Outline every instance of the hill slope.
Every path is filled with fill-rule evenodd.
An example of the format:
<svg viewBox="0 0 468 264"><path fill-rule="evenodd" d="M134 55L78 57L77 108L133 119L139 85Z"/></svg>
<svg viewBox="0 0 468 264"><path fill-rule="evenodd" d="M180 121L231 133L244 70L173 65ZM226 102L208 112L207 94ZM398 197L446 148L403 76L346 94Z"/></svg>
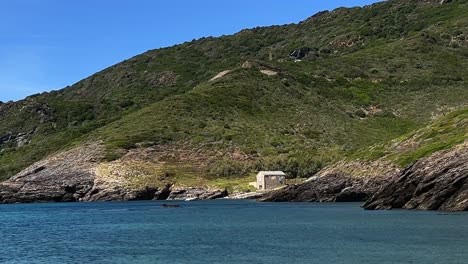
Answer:
<svg viewBox="0 0 468 264"><path fill-rule="evenodd" d="M100 166L116 168L102 171L109 177L136 170L135 175L148 175L136 187L160 187L165 184L225 186L235 182L245 187L249 174L260 169L281 169L296 177L307 177L344 157L362 157L369 147L387 142L425 126L433 117L468 106L468 40L467 1L411 1L393 0L361 8L343 9L320 13L298 24L250 29L231 36L201 39L168 48L150 51L111 67L63 90L32 96L18 102L0 104L0 178L6 180L30 165L56 153L85 146L92 142L99 142L99 154L92 159ZM432 153L425 151L396 162L403 164ZM382 149L372 155L382 156Z"/></svg>
<svg viewBox="0 0 468 264"><path fill-rule="evenodd" d="M468 140L468 107L449 114L439 117L427 126L385 144L374 146L353 156L327 167L304 183L292 186L271 193L262 199L268 201L339 201L366 201L365 209L390 209L394 208L444 210L468 210L468 166Z"/></svg>

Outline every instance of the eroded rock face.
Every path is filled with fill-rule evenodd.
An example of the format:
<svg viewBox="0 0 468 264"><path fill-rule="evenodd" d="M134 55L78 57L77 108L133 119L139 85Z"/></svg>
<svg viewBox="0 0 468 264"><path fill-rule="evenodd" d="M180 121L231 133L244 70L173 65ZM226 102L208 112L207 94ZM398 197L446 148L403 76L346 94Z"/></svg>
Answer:
<svg viewBox="0 0 468 264"><path fill-rule="evenodd" d="M284 189L272 192L265 195L260 201L281 202L357 202L366 201L380 186L382 182L383 178L357 178L344 174L331 174L329 175L313 177L304 183L287 187Z"/></svg>
<svg viewBox="0 0 468 264"><path fill-rule="evenodd" d="M36 163L21 172L9 180L0 184L0 202L5 203L53 202L66 202L77 201L81 199L93 188L95 175L94 171L102 152L101 147L97 144L93 144L74 149Z"/></svg>
<svg viewBox="0 0 468 264"><path fill-rule="evenodd" d="M264 192L249 192L245 193L245 192L243 193L235 193L229 194L229 196L223 198L229 199L238 200L261 199L265 194Z"/></svg>
<svg viewBox="0 0 468 264"><path fill-rule="evenodd" d="M93 202L98 201L136 201L159 200L166 200L169 195L171 191L169 185L164 188L156 188L148 187L137 190L132 190L120 188L116 188L108 189L95 186L81 199L79 201Z"/></svg>
<svg viewBox="0 0 468 264"><path fill-rule="evenodd" d="M226 190L183 189L172 190L172 185L168 183L159 187L141 185L135 186L131 184L133 179L130 175L119 175L122 177L104 177L101 172L104 147L98 143L94 143L76 148L50 157L34 164L16 175L9 180L0 184L0 203L24 203L47 202L82 202L105 201L164 200L168 199L181 200L191 199L198 200L224 198L227 194Z"/></svg>
<svg viewBox="0 0 468 264"><path fill-rule="evenodd" d="M299 184L266 194L261 200L263 201L282 202L364 202L376 192L389 177L398 174L399 169L392 164L379 161L371 162L345 162L343 161L329 167L325 168L315 176L304 183Z"/></svg>
<svg viewBox="0 0 468 264"><path fill-rule="evenodd" d="M449 150L438 152L427 158L421 160L404 170L398 175L391 178L387 185L386 185L369 200L365 203L364 208L372 210L400 208L407 209L432 210L457 211L468 211L468 144L466 143Z"/></svg>
<svg viewBox="0 0 468 264"><path fill-rule="evenodd" d="M170 200L210 200L223 198L227 196L228 196L228 192L225 190L209 190L198 188L190 188L188 189L181 189L172 191L167 199Z"/></svg>
<svg viewBox="0 0 468 264"><path fill-rule="evenodd" d="M311 50L310 48L306 47L298 49L297 49L291 52L290 52L289 56L294 59L299 60L300 60L307 56Z"/></svg>
<svg viewBox="0 0 468 264"><path fill-rule="evenodd" d="M12 144L19 148L25 145L29 144L32 137L36 132L36 128L27 132L23 132L15 134L11 133L0 135L0 150L2 149L2 145L4 145L8 143L14 143Z"/></svg>

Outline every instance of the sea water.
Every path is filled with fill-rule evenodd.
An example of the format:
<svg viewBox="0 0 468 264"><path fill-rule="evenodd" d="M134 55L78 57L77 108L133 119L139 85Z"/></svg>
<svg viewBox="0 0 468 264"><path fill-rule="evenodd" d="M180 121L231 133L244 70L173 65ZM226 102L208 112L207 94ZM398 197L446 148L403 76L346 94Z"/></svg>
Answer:
<svg viewBox="0 0 468 264"><path fill-rule="evenodd" d="M220 200L218 201L180 202L180 208L165 208L161 206L163 202L121 202L99 203L42 204L0 205L0 263L207 263L302 263L306 264L325 263L363 264L368 263L419 263L468 264L468 213L454 213L411 211L364 211L355 203L324 204L304 203L260 203L252 201L238 201Z"/></svg>

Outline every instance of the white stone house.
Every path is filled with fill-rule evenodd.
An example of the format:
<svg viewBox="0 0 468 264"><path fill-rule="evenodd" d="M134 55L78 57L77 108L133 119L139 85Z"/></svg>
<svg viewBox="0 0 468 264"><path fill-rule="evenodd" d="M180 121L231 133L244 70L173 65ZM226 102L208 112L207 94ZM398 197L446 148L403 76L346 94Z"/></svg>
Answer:
<svg viewBox="0 0 468 264"><path fill-rule="evenodd" d="M284 186L286 183L286 175L284 172L280 171L261 171L257 174L256 178L257 178L255 186L258 190L271 190L280 187Z"/></svg>

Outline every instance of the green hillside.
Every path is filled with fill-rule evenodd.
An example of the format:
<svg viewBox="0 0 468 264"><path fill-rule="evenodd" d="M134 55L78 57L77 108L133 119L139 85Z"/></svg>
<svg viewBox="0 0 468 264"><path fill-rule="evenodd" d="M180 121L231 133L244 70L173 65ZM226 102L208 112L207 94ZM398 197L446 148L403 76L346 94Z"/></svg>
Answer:
<svg viewBox="0 0 468 264"><path fill-rule="evenodd" d="M468 1L456 0L442 4L438 1L395 0L375 4L364 8L338 9L332 12L322 12L298 24L257 28L218 38L203 38L172 47L150 51L120 63L62 90L31 96L20 102L0 103L0 179L7 179L22 169L48 155L88 141L103 141L107 148L107 161L118 159L128 150L164 146L168 153L178 153L183 148L185 166L174 171L181 177L196 174L206 178L240 177L259 169L282 169L297 177L308 177L324 166L345 157L361 157L369 147L385 143L427 126L433 116L463 108L468 105ZM399 164L406 164L438 146L445 138L431 137L434 142L421 153L409 153L394 159ZM377 150L368 155L379 157L387 150ZM168 163L179 164L181 157L173 157ZM454 142L467 137L462 131Z"/></svg>
<svg viewBox="0 0 468 264"><path fill-rule="evenodd" d="M424 127L393 140L389 143L381 144L372 147L368 149L356 152L351 158L359 158L367 160L374 160L379 158L388 160L401 166L406 166L420 159L428 156L440 150L449 149L459 144L467 142L468 136L468 108L466 107L459 110L448 113L438 117L428 125Z"/></svg>

